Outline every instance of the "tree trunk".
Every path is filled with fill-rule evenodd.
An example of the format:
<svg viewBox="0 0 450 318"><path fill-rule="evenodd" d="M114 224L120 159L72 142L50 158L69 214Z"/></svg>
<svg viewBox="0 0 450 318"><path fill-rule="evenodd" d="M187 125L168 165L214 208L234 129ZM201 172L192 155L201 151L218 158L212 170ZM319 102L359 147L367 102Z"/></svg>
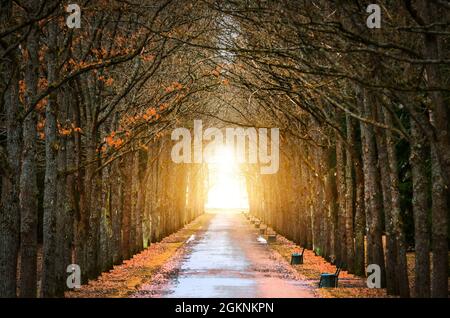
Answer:
<svg viewBox="0 0 450 318"><path fill-rule="evenodd" d="M356 134L354 133L348 133L347 137L349 145L347 146L352 147L352 154L351 159L353 163L355 178L355 210L354 226L355 238L355 250L354 271L356 275L363 276L365 275L365 243L366 223L366 219L364 201L364 196L365 194L363 170L362 164L357 145ZM357 103L361 106L363 102L362 92L360 90L356 90L356 95ZM353 126L353 120L349 117L348 123Z"/></svg>
<svg viewBox="0 0 450 318"><path fill-rule="evenodd" d="M130 226L131 204L131 171L130 167L132 167L132 157L130 154L126 154L124 159L123 166L121 170L122 176L123 184L122 223L122 255L123 259L129 259L131 255L130 254Z"/></svg>
<svg viewBox="0 0 450 318"><path fill-rule="evenodd" d="M346 259L348 267L347 266L349 273L354 273L354 260L355 256L354 241L353 218L354 205L354 193L353 170L353 163L350 149L347 148L346 153L345 179L346 183L346 201L345 205L346 209L345 214L345 226L346 248L347 250ZM352 121L350 116L346 113L346 118L347 138L348 146L346 147L351 147L354 140L354 130Z"/></svg>
<svg viewBox="0 0 450 318"><path fill-rule="evenodd" d="M20 253L20 278L19 293L20 297L31 298L37 297L37 242L38 212L38 196L36 163L37 159L36 152L36 140L37 134L36 129L37 119L36 112L32 111L25 119L23 125L23 143L22 162L20 184L21 242ZM27 41L27 49L28 58L25 75L26 95L26 104L30 106L37 93L37 89L39 73L38 67L39 63L38 58L38 31L36 26L32 26Z"/></svg>
<svg viewBox="0 0 450 318"><path fill-rule="evenodd" d="M441 171L441 167L436 153L437 149L432 146L432 178L433 182L432 187L432 249L433 253L432 258L433 263L432 270L432 297L439 298L448 298L448 270L449 266L448 259L448 215L449 207L448 188L445 188L445 183Z"/></svg>
<svg viewBox="0 0 450 318"><path fill-rule="evenodd" d="M66 204L64 228L66 240L64 243L64 263L66 266L73 263L73 253L75 240L74 235L74 227L78 204L76 190L76 177L74 172L67 174L66 183ZM76 166L76 158L75 137L78 133L73 132L67 139L66 144L66 164L67 170L73 170ZM68 115L69 121L70 119L75 126L76 121L74 118L74 108L76 107L72 101L74 96L73 91L71 95L65 95L69 104Z"/></svg>
<svg viewBox="0 0 450 318"><path fill-rule="evenodd" d="M43 240L43 266L42 270L41 297L54 297L56 285L56 247L57 197L57 154L59 147L57 135L57 96L56 92L52 92L49 97L45 113L46 117L45 126L45 178L44 193ZM48 31L48 52L47 56L48 78L49 87L57 81L57 21L49 22Z"/></svg>
<svg viewBox="0 0 450 318"><path fill-rule="evenodd" d="M382 205L380 196L381 192L379 181L379 176L377 168L376 151L376 146L374 136L373 127L365 122L361 122L363 165L365 190L366 221L369 232L367 240L368 264L375 264L381 267L381 286L386 287L385 265L382 241L382 228L381 217ZM363 89L363 103L362 107L366 118L372 118L374 104L375 102L366 89Z"/></svg>
<svg viewBox="0 0 450 318"><path fill-rule="evenodd" d="M449 123L450 109L450 105L443 91L439 90L434 90L430 92L432 104L434 135L436 139L435 145L437 151L436 155L440 165L448 196L450 192L449 182L450 178L450 127ZM448 57L449 53L444 44L443 38L430 32L424 35L424 41L423 45L424 49L424 57L431 60L440 60ZM431 1L422 0L423 12L425 17L426 23L436 23L436 21L444 21L448 20L445 11L440 9L437 5ZM427 84L431 87L445 87L443 68L438 64L427 63L426 66ZM443 33L447 30L442 29Z"/></svg>
<svg viewBox="0 0 450 318"><path fill-rule="evenodd" d="M448 208L450 192L450 127L449 123L450 109L448 98L443 91L434 90L430 95L432 102L432 116L431 121L434 128L434 135L437 139L431 141L432 147L432 175L433 179L432 192L433 194L432 199L433 203L432 210L433 267L432 276L432 297L448 297ZM424 55L427 59L438 60L442 59L448 56L448 48L445 44L444 37L430 32L424 35ZM444 21L448 20L448 12L440 9L437 4L430 1L421 1L426 22L430 24L439 21ZM445 81L444 68L437 64L426 64L427 82L430 87L445 87ZM440 29L445 32L445 26Z"/></svg>
<svg viewBox="0 0 450 318"><path fill-rule="evenodd" d="M6 174L2 179L2 210L0 213L0 297L16 297L16 285L17 259L19 247L20 215L19 190L20 180L19 180L21 149L21 137L22 133L21 124L18 120L20 112L18 100L18 72L14 54L12 52L6 56L6 61L2 63L5 78L4 82L11 80L3 95L4 99L3 103L6 115L6 132L7 170ZM2 28L8 24L11 12L11 1L6 1L1 4L0 16ZM9 74L12 78L7 78Z"/></svg>
<svg viewBox="0 0 450 318"><path fill-rule="evenodd" d="M123 188L121 175L118 160L116 160L112 165L112 173L110 181L111 183L111 214L113 249L113 255L112 260L114 265L120 264L123 259L121 251L122 251L122 240L121 236L122 222L122 192Z"/></svg>
<svg viewBox="0 0 450 318"><path fill-rule="evenodd" d="M355 172L355 182L356 186L355 203L355 274L361 276L365 275L365 241L366 225L364 199L364 185L362 165L360 159L356 160L354 158L355 166L354 165Z"/></svg>
<svg viewBox="0 0 450 318"><path fill-rule="evenodd" d="M396 263L396 278L398 282L398 288L401 297L410 297L409 286L406 253L406 246L405 237L402 218L401 219L400 191L398 165L395 143L391 132L389 129L385 131L386 137L386 145L388 157L389 167L390 190L391 202L391 212L390 214L392 219L391 223L392 229L396 239L396 243L395 247L397 256ZM393 122L391 118L392 115L385 109L384 112L384 119L387 126L393 127Z"/></svg>
<svg viewBox="0 0 450 318"><path fill-rule="evenodd" d="M384 137L385 131L380 128L376 128L376 141L378 152L378 164L380 172L380 180L383 197L383 207L385 224L386 238L385 252L386 266L386 286L388 295L398 295L398 282L396 272L397 257L396 242L396 235L393 228L392 207L391 187L388 162L388 157L385 136ZM383 110L378 108L378 121L383 123Z"/></svg>
<svg viewBox="0 0 450 318"><path fill-rule="evenodd" d="M130 230L130 243L131 255L137 254L137 219L138 219L137 215L139 212L137 208L138 193L140 188L139 167L139 151L134 151L131 155L133 158L133 164L129 167L131 174L131 181L130 185L131 189L131 207Z"/></svg>
<svg viewBox="0 0 450 318"><path fill-rule="evenodd" d="M412 201L414 217L415 249L415 292L414 290L415 297L430 297L430 255L428 223L428 185L425 165L427 156L426 147L426 141L423 134L415 120L411 118L411 151L410 158L413 186L413 196Z"/></svg>
<svg viewBox="0 0 450 318"><path fill-rule="evenodd" d="M345 206L346 202L345 194L346 196L345 163L344 150L343 143L339 136L337 136L336 145L336 183L338 199L337 226L338 230L337 241L336 239L337 247L336 251L339 252L336 254L337 260L345 268L347 268L346 259L347 254L346 237L345 227L346 223L346 210Z"/></svg>
<svg viewBox="0 0 450 318"><path fill-rule="evenodd" d="M88 278L95 278L100 273L98 263L100 227L101 207L101 194L100 190L101 176L101 172L96 171L99 166L98 162L96 149L97 147L97 129L91 127L91 130L87 133L89 134L87 142L87 160L89 164L86 170L86 183L87 201L89 212L86 248L87 255L86 262Z"/></svg>
<svg viewBox="0 0 450 318"><path fill-rule="evenodd" d="M112 238L110 234L111 232L110 222L111 218L111 185L109 180L112 178L111 171L111 166L107 166L102 169L101 194L101 198L102 206L100 218L99 250L98 257L98 265L101 272L105 271L112 268L112 260L110 260L111 253Z"/></svg>

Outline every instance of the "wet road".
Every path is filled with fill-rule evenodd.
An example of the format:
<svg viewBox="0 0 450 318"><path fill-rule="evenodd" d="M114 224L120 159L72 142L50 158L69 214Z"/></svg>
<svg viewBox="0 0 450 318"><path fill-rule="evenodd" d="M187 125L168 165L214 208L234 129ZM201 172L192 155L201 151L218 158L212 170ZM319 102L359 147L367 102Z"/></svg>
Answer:
<svg viewBox="0 0 450 318"><path fill-rule="evenodd" d="M189 245L181 261L178 275L170 279L163 289L161 297L218 297L222 298L273 297L278 298L301 297L314 297L314 291L312 287L298 279L295 272L281 256L269 249L264 240L259 239L256 231L245 219L242 215L233 213L218 213L212 219L207 229L196 236L189 239Z"/></svg>

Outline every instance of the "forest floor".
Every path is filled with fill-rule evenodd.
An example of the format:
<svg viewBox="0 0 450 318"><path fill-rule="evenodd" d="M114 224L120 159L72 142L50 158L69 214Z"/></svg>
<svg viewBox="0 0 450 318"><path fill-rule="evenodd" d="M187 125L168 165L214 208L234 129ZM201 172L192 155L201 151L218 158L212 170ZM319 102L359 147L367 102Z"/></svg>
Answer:
<svg viewBox="0 0 450 318"><path fill-rule="evenodd" d="M354 275L342 270L339 276L338 284L338 288L321 288L317 291L320 297L329 298L367 298L394 297L387 294L386 288L377 289L373 288L368 288L366 282L366 278ZM300 265L292 265L303 279L316 287L321 273L336 273L336 267L320 256L315 255L314 251L305 249L304 254L304 264ZM301 252L302 248L286 238L278 234L276 242L269 245L269 247L278 252L285 260L290 261L292 253ZM414 289L415 277L414 273L415 263L415 253L410 251L407 255L407 263L410 288L411 294ZM450 276L449 278L449 287L450 285ZM450 252L449 259L450 261ZM450 297L450 289L449 294Z"/></svg>
<svg viewBox="0 0 450 318"><path fill-rule="evenodd" d="M371 289L366 286L366 278L353 275L344 270L339 273L338 288L322 288L318 289L319 297L330 298L374 298L387 297L386 289ZM291 265L298 273L303 280L314 286L318 285L321 273L336 273L336 266L331 264L322 257L315 255L314 251L305 249L304 252L304 263L300 265ZM278 252L285 260L290 261L292 253L301 252L302 248L293 242L278 234L277 239L275 243L269 244L270 248Z"/></svg>
<svg viewBox="0 0 450 318"><path fill-rule="evenodd" d="M167 269L167 264L184 254L184 250L187 246L186 241L207 226L212 216L211 214L203 214L180 230L172 234L165 238L160 242L151 244L147 249L118 265L109 271L103 273L99 278L90 281L79 289L65 293L65 298L120 298L129 297L137 291L141 285L157 280L161 276L162 268ZM168 275L176 275L177 272L175 267Z"/></svg>

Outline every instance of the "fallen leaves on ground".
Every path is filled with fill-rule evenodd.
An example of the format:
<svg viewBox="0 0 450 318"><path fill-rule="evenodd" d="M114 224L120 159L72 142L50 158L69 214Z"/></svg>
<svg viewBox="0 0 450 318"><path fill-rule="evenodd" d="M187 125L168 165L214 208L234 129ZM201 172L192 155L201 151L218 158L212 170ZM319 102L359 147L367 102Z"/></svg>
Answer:
<svg viewBox="0 0 450 318"><path fill-rule="evenodd" d="M152 244L146 249L140 253L135 255L130 259L125 261L120 265L115 266L110 271L102 273L96 280L92 280L87 284L82 286L78 290L66 292L64 297L71 298L117 298L128 297L137 292L142 285L150 282L154 277L156 278L159 271L172 257L180 247L184 245L185 241L193 234L200 230L211 218L211 214L203 214L192 222L179 231L164 238L161 242Z"/></svg>
<svg viewBox="0 0 450 318"><path fill-rule="evenodd" d="M318 289L318 293L321 297L328 298L365 298L388 297L385 289L371 289L366 287L366 278L362 277L359 277L342 270L339 276L339 288L322 288ZM313 286L317 287L322 273L336 273L336 266L333 265L320 256L316 256L312 250L304 250L304 264L300 265L292 265L296 270L298 272L299 276ZM291 241L280 235L277 235L277 242L273 244L269 244L270 247L276 251L288 261L291 259L291 254L303 250L300 247Z"/></svg>

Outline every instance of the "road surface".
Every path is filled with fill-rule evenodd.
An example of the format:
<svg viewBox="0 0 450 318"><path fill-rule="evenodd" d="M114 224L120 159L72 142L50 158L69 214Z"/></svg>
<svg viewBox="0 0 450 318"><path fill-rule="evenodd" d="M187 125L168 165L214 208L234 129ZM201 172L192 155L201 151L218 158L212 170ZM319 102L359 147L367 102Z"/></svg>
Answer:
<svg viewBox="0 0 450 318"><path fill-rule="evenodd" d="M207 228L189 239L182 256L177 263L177 274L170 276L165 283L156 287L151 285L143 286L139 294L143 297L188 297L246 298L251 297L271 298L315 297L314 288L298 278L295 272L287 262L278 254L269 248L257 233L256 229L240 214L229 212L216 213L211 220ZM149 292L152 288L158 291Z"/></svg>

